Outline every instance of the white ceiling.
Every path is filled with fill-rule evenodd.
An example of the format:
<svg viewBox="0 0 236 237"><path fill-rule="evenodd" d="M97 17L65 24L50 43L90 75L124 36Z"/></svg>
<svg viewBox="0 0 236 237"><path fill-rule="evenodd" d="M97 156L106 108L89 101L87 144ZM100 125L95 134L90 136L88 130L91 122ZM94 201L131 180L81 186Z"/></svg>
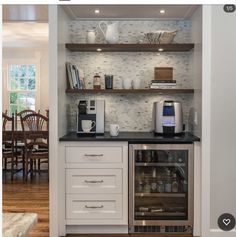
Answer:
<svg viewBox="0 0 236 237"><path fill-rule="evenodd" d="M12 48L44 48L48 46L48 5L3 5L3 47L6 48L8 47Z"/></svg>
<svg viewBox="0 0 236 237"><path fill-rule="evenodd" d="M153 19L189 19L193 13L196 9L198 5L63 5L62 7L66 12L72 19L82 19L86 20L88 18L92 19L115 18L119 18L128 19L132 18ZM93 10L98 9L100 10L100 14L95 14ZM165 9L166 13L164 14L160 14L160 9Z"/></svg>
<svg viewBox="0 0 236 237"><path fill-rule="evenodd" d="M3 47L5 48L9 47L20 48L44 48L48 46L48 23L26 22L15 22L9 23L3 23Z"/></svg>
<svg viewBox="0 0 236 237"><path fill-rule="evenodd" d="M3 5L3 22L7 22L18 21L16 22L23 21L27 21L48 22L48 6L46 5Z"/></svg>

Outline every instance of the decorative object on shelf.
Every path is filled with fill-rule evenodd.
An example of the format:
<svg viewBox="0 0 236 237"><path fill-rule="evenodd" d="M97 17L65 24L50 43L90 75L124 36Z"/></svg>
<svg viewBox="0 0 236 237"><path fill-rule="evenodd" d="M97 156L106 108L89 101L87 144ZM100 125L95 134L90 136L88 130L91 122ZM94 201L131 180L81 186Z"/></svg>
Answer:
<svg viewBox="0 0 236 237"><path fill-rule="evenodd" d="M94 44L96 42L96 38L97 32L94 28L93 30L89 30L87 31L86 42L90 44Z"/></svg>
<svg viewBox="0 0 236 237"><path fill-rule="evenodd" d="M176 84L176 80L152 80L150 85L150 89L159 89L164 88L162 89L167 88L175 88Z"/></svg>
<svg viewBox="0 0 236 237"><path fill-rule="evenodd" d="M113 75L104 75L105 79L105 89L113 89Z"/></svg>
<svg viewBox="0 0 236 237"><path fill-rule="evenodd" d="M66 62L66 68L67 78L70 89L85 89L84 82L84 74L83 70L79 68L75 65L69 62Z"/></svg>
<svg viewBox="0 0 236 237"><path fill-rule="evenodd" d="M116 44L118 41L119 37L118 26L118 22L115 22L108 25L108 23L103 21L102 21L100 22L99 23L99 27L104 36L107 43L112 44ZM105 25L106 29L105 31L102 27L104 25Z"/></svg>
<svg viewBox="0 0 236 237"><path fill-rule="evenodd" d="M131 89L132 87L132 79L130 78L124 78L123 81L122 85L123 83L123 89Z"/></svg>
<svg viewBox="0 0 236 237"><path fill-rule="evenodd" d="M173 67L154 67L154 79L157 80L173 80Z"/></svg>
<svg viewBox="0 0 236 237"><path fill-rule="evenodd" d="M173 31L159 30L160 31L153 32L149 32L144 34L144 38L151 44L170 44L172 42L178 31L178 30Z"/></svg>
<svg viewBox="0 0 236 237"><path fill-rule="evenodd" d="M101 89L101 78L99 74L97 72L94 76L93 81L93 88L96 89Z"/></svg>
<svg viewBox="0 0 236 237"><path fill-rule="evenodd" d="M159 44L159 40L161 33L162 32L148 32L150 33L146 33L144 36L145 39L151 44Z"/></svg>
<svg viewBox="0 0 236 237"><path fill-rule="evenodd" d="M173 80L173 67L155 67L154 70L154 80L151 81L150 89L169 88L174 88L176 85L176 80Z"/></svg>
<svg viewBox="0 0 236 237"><path fill-rule="evenodd" d="M132 88L135 89L140 89L141 82L140 78L136 78L132 80Z"/></svg>
<svg viewBox="0 0 236 237"><path fill-rule="evenodd" d="M159 39L159 43L162 44L167 44L172 43L172 42L178 31L179 30L174 30L176 31L162 31L162 32Z"/></svg>

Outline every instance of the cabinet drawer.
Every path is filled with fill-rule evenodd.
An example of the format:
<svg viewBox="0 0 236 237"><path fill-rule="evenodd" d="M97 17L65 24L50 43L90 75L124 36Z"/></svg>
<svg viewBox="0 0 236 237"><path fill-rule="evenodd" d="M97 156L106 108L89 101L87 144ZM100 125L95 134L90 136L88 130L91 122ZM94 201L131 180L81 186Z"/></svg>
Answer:
<svg viewBox="0 0 236 237"><path fill-rule="evenodd" d="M66 162L69 163L98 163L122 163L122 148L121 146L105 147L101 146L97 147L83 146L78 147L80 146L75 147L71 146L72 147L66 147Z"/></svg>
<svg viewBox="0 0 236 237"><path fill-rule="evenodd" d="M109 195L99 194L95 195L75 194L66 194L66 219L74 219L81 220L85 225L87 219L89 224L94 224L88 220L104 219L122 219L122 195L120 194Z"/></svg>
<svg viewBox="0 0 236 237"><path fill-rule="evenodd" d="M122 169L66 169L66 192L69 193L122 193Z"/></svg>

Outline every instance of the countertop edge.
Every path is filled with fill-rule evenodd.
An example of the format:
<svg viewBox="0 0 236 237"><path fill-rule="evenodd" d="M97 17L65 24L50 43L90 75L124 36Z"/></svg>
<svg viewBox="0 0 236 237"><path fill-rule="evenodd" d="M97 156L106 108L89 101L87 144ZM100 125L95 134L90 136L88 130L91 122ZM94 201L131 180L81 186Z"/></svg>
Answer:
<svg viewBox="0 0 236 237"><path fill-rule="evenodd" d="M126 141L130 144L139 143L174 143L178 144L185 143L190 143L199 142L200 138L188 132L185 133L180 136L172 136L174 137L166 136L157 136L150 132L120 132L120 134L116 137L111 137L107 131L104 135L105 136L91 136L87 137L81 136L77 136L76 132L69 132L69 133L59 138L59 142L90 142L94 141L99 142L97 141L109 142L113 142Z"/></svg>

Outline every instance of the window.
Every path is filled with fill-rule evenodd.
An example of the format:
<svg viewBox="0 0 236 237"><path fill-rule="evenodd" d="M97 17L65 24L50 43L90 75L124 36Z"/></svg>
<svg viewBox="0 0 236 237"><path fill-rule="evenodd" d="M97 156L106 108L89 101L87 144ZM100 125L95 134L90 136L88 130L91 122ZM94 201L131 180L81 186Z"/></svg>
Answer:
<svg viewBox="0 0 236 237"><path fill-rule="evenodd" d="M9 104L9 109L10 113L14 113L15 111L19 112L26 109L30 109L35 110L36 108L36 97L37 83L36 78L37 72L36 68L37 68L35 64L9 64L8 67L8 90L9 98L8 96Z"/></svg>

